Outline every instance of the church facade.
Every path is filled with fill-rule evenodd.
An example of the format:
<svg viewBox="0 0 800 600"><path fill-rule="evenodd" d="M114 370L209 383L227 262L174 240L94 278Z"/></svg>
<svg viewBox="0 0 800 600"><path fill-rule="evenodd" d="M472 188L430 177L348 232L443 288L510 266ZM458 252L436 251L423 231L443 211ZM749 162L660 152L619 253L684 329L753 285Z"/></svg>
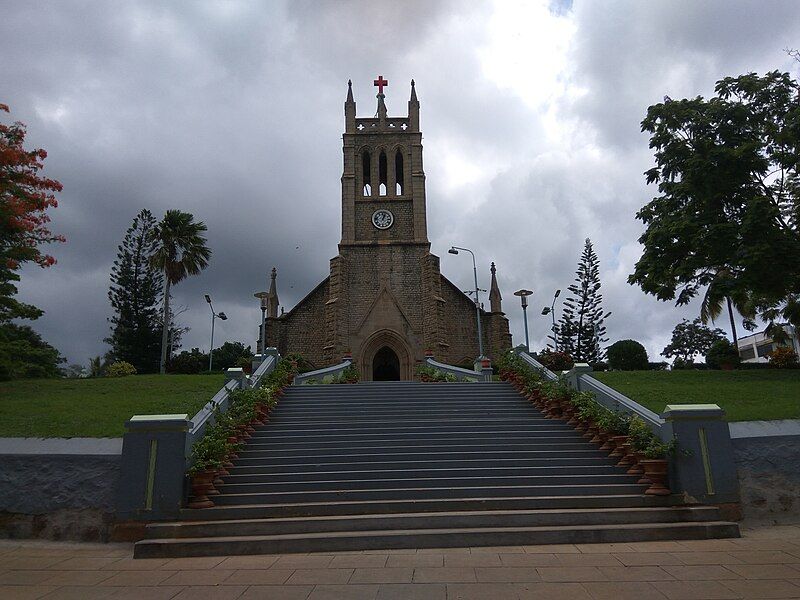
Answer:
<svg viewBox="0 0 800 600"><path fill-rule="evenodd" d="M377 117L358 118L350 81L345 106L345 131L343 137L342 224L338 255L330 260L330 275L289 311L278 315L276 274L273 270L265 332L267 346L276 346L281 354L299 353L317 368L340 363L342 356L351 354L363 380L414 379L416 365L431 354L441 362L471 366L478 355L476 303L440 273L439 258L431 253L427 233L425 180L421 131L419 125L420 107L412 80L407 116L388 117L383 87L389 83L381 77L374 84L379 87ZM484 353L491 357L512 345L508 321L503 312L494 264L491 266L490 310L480 309Z"/></svg>

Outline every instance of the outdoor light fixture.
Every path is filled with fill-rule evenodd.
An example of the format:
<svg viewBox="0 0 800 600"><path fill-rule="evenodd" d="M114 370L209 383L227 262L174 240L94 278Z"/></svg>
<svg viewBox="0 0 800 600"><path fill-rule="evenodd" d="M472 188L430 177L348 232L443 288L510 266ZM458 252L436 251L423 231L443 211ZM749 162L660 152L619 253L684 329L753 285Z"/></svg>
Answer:
<svg viewBox="0 0 800 600"><path fill-rule="evenodd" d="M479 291L477 279L477 273L475 257L474 253L470 250L466 248L452 246L448 251L449 254L457 255L459 254L459 250L468 252L472 255L475 290L475 303L476 309L477 331L478 338L479 360L484 358L480 312Z"/></svg>
<svg viewBox="0 0 800 600"><path fill-rule="evenodd" d="M555 350L558 351L558 343L557 339L556 330L555 314L554 307L556 299L559 297L561 290L557 289L554 294L552 303L550 307L545 306L542 310L541 314L544 316L551 314L552 316L552 336L554 344Z"/></svg>
<svg viewBox="0 0 800 600"><path fill-rule="evenodd" d="M263 291L254 294L254 296L260 300L260 307L262 315L261 324L261 353L263 356L266 346L266 312L268 308L268 304L270 295L268 291Z"/></svg>
<svg viewBox="0 0 800 600"><path fill-rule="evenodd" d="M213 308L212 300L209 294L204 295L206 301L209 305L211 309L212 315L211 340L210 344L209 361L209 372L213 371L212 370L213 360L213 347L214 333L215 319L219 317L222 321L227 320L227 316L224 312L216 313Z"/></svg>
<svg viewBox="0 0 800 600"><path fill-rule="evenodd" d="M529 340L528 328L527 315L527 310L528 302L527 297L533 294L533 290L521 289L513 293L514 295L519 296L521 300L521 304L523 312L526 344L526 351L530 353Z"/></svg>

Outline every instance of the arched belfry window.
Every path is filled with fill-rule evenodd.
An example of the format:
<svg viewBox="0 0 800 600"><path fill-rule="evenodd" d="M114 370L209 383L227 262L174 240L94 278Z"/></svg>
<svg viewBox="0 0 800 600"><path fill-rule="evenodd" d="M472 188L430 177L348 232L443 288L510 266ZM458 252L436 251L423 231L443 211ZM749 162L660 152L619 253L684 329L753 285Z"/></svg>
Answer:
<svg viewBox="0 0 800 600"><path fill-rule="evenodd" d="M368 197L372 195L371 188L371 157L369 151L365 150L362 154L362 180L363 182L362 195Z"/></svg>
<svg viewBox="0 0 800 600"><path fill-rule="evenodd" d="M397 196L402 196L404 192L404 180L403 157L402 151L398 149L395 155L395 174L396 188L395 192Z"/></svg>
<svg viewBox="0 0 800 600"><path fill-rule="evenodd" d="M381 150L379 157L379 196L387 196L387 185L388 177L387 158L385 152Z"/></svg>

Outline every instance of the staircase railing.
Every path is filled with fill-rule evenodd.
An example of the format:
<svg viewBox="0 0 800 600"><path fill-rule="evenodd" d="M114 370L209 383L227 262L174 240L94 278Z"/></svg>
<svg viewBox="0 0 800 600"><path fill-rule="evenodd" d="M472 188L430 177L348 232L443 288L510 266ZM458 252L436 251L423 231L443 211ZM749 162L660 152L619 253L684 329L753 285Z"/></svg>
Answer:
<svg viewBox="0 0 800 600"><path fill-rule="evenodd" d="M668 442L675 439L678 450L669 462L671 487L672 491L684 494L687 500L730 507L729 514L735 514L738 509L739 497L738 478L728 424L724 419L725 412L716 404L682 404L667 405L663 413L659 415L591 376L592 368L587 363L576 363L571 370L556 375L522 349L514 349L521 359L538 371L549 381L563 376L570 386L578 390L592 392L596 402L609 410L639 416L662 441Z"/></svg>
<svg viewBox="0 0 800 600"><path fill-rule="evenodd" d="M340 375L348 368L352 366L353 362L351 358L347 357L339 364L296 375L294 379L293 385L307 385L313 382L323 382L326 377L336 378Z"/></svg>
<svg viewBox="0 0 800 600"><path fill-rule="evenodd" d="M259 387L264 377L273 371L281 358L275 348L268 348L263 355L258 355L254 363L258 365L252 375L246 375L241 368L226 370L226 384L190 420L188 414L134 415L125 425L116 510L117 520L129 520L150 521L172 519L178 517L185 498L187 477L186 470L191 461L191 448L196 441L202 438L208 426L214 423L218 414L226 412L230 405L230 394L233 390Z"/></svg>
<svg viewBox="0 0 800 600"><path fill-rule="evenodd" d="M479 370L471 370L464 368L435 361L431 356L426 356L425 363L430 366L441 371L454 375L458 381L468 382L491 381L493 370L488 366Z"/></svg>

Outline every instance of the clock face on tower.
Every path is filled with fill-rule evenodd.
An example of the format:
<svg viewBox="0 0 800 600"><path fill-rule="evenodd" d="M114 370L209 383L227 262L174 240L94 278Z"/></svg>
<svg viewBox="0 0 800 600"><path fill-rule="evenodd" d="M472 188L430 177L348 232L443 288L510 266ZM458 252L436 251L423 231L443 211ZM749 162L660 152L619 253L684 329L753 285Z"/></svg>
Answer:
<svg viewBox="0 0 800 600"><path fill-rule="evenodd" d="M374 226L378 229L384 230L389 228L393 225L394 218L393 214L389 210L383 209L379 209L374 212L372 216L372 222Z"/></svg>

